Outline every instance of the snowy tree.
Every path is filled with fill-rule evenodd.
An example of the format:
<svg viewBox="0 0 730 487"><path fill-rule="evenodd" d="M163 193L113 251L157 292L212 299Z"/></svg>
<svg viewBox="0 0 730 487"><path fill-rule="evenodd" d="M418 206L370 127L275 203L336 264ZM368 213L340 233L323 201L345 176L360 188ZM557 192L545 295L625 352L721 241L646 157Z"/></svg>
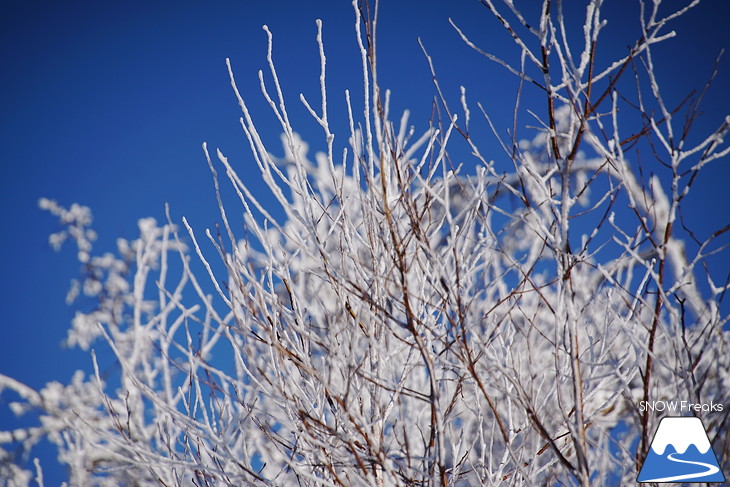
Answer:
<svg viewBox="0 0 730 487"><path fill-rule="evenodd" d="M27 452L43 437L56 444L72 485L618 485L633 483L659 419L640 403L685 398L697 404L725 398L730 387L730 336L722 300L729 283L705 266L708 256L725 251L728 226L697 236L683 223L681 209L700 171L728 154L729 116L711 133L696 135L691 129L704 93L680 102L664 99L652 56L697 1L682 6L640 3L640 35L617 60L601 58L602 1L587 1L578 24L570 22L561 2L544 1L539 9L481 0L521 52L516 62L489 54L454 24L466 45L515 75L514 125L508 133L494 127L487 111L462 90L454 96L439 86L438 68L425 51L437 94L429 130L416 134L406 113L391 121L390 94L378 83L376 33L378 4L352 2L363 85L359 95L346 92L349 127L331 127L328 113L327 68L321 21L316 39L321 61L320 100L300 99L320 128L325 149L311 157L288 114L272 55L273 36L269 30L268 74L261 76L262 93L281 125L283 153L279 158L265 144L229 66L230 79L242 111L241 125L255 163L281 212L261 204L238 173L244 165L203 147L220 207L216 229L200 232L186 222L139 220L139 239L117 241L117 254L94 255L90 209L41 199L41 206L59 218L64 228L50 238L54 247L73 240L85 273L68 294L71 302L79 292L96 298L95 309L75 316L67 343L90 351L94 370L77 373L69 384L52 383L37 391L0 374L0 388L19 395L12 412L40 411L40 423L0 433L0 444L20 443ZM700 412L722 467L730 465L726 411ZM0 474L13 486L42 480L41 465L32 473L7 450L0 450ZM503 151L487 155L479 144L490 126ZM109 348L119 364L103 373L96 351ZM526 92L538 95L542 105L522 107ZM238 199L232 203L223 195L226 184ZM463 165L453 155L466 145ZM362 96L361 113L350 100Z"/></svg>

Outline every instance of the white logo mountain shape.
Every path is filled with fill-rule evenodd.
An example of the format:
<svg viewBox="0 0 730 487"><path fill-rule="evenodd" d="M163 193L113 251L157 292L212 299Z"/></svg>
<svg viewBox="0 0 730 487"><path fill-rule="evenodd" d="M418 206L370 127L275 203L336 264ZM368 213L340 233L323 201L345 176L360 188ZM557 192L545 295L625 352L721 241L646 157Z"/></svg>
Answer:
<svg viewBox="0 0 730 487"><path fill-rule="evenodd" d="M638 477L637 482L686 482L690 481L707 482L724 482L724 477L720 469L703 425L700 419L695 417L665 417L661 421L653 440L649 451Z"/></svg>
<svg viewBox="0 0 730 487"><path fill-rule="evenodd" d="M663 455L667 445L671 444L676 449L677 453L685 453L690 444L696 446L698 451L703 454L707 452L711 447L710 443L700 419L695 417L667 417L662 420L653 440L651 444L651 449L659 455Z"/></svg>

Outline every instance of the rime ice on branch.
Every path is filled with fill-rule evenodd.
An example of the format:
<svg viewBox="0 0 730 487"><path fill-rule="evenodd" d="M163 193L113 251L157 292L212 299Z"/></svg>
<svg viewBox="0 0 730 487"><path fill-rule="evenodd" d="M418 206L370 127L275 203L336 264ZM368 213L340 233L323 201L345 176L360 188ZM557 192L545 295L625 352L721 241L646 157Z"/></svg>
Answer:
<svg viewBox="0 0 730 487"><path fill-rule="evenodd" d="M636 407L640 401L686 398L695 402L723 398L730 387L727 318L720 305L728 284L702 268L708 256L725 250L728 226L706 236L693 235L680 224L680 209L699 171L728 154L726 118L713 133L688 137L699 106L664 99L652 56L694 3L663 16L659 2L641 6L641 34L623 58L599 63L602 1L588 1L582 25L567 25L560 2L545 1L540 9L521 11L511 2L482 1L520 50L519 61L500 59L482 49L454 24L466 44L516 75L515 132L506 139L492 126L504 152L486 155L475 134L492 124L485 109L462 89L458 94L444 92L438 82L438 67L423 49L434 76L439 116L419 135L404 114L399 123L390 121L389 93L378 84L375 43L377 6L353 2L364 111L357 114L346 91L349 127L330 126L322 22L317 23L322 103L299 97L322 132L323 148L312 160L289 115L272 56L273 36L267 27L269 73L259 73L262 93L282 127L283 158L273 156L227 66L242 112L241 125L257 168L280 209L271 208L256 199L238 172L252 163L232 162L219 150L213 158L204 144L220 209L218 230L197 231L183 218L181 226L141 219L139 240L119 240L117 255L92 256L91 213L85 208L41 200L41 206L60 218L63 229L50 238L55 247L70 237L76 242L85 274L72 291L97 298L97 307L74 318L68 344L92 349L94 371L37 391L0 375L0 387L20 395L13 412L41 411L41 424L0 433L1 444L20 443L27 451L44 436L56 444L74 485L341 485L609 485L633 483L657 419ZM726 411L703 417L721 464L727 467ZM0 475L26 481L33 476L1 449ZM117 362L110 378L101 373L95 350L109 349ZM651 177L641 173L635 151L651 148ZM522 107L522 94L531 89L543 97L542 106ZM452 154L465 144L472 160L454 168ZM227 201L221 186L229 185L238 200ZM577 28L578 42L568 40Z"/></svg>

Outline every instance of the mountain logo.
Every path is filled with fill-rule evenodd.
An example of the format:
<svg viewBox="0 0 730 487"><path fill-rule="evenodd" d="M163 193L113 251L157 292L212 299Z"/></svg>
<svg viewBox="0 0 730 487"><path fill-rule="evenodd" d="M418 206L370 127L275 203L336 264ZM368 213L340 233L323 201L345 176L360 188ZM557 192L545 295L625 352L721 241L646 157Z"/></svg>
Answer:
<svg viewBox="0 0 730 487"><path fill-rule="evenodd" d="M725 478L720 469L716 458L701 420L696 417L665 417L661 421L653 439L647 455L636 482L651 482L655 483L666 482L724 482Z"/></svg>

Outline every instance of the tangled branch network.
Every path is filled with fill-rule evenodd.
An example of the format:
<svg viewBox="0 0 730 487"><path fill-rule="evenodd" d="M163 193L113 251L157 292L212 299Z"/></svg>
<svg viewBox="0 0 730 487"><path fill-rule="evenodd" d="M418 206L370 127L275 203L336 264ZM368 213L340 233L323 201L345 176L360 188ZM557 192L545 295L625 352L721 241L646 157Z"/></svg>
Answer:
<svg viewBox="0 0 730 487"><path fill-rule="evenodd" d="M242 111L241 125L255 162L275 204L260 202L221 151L212 156L204 145L220 210L218 231L196 232L184 218L181 224L142 219L137 240L119 240L116 254L95 255L89 208L40 201L64 226L50 243L75 242L85 272L69 293L96 297L95 309L75 315L67 342L91 352L93 371L77 373L69 384L50 383L38 392L8 376L0 376L0 388L20 397L10 407L16 415L39 410L39 423L0 433L0 444L19 446L20 452L0 448L0 476L15 486L42 479L42 466L26 467L32 447L45 437L58 447L59 461L68 466L69 485L371 485L621 485L633 483L659 419L638 404L682 397L697 403L722 400L730 389L730 337L723 302L728 280L705 266L707 258L726 252L728 226L703 236L691 232L680 219L682 204L691 194L698 172L728 155L728 118L717 122L717 130L697 136L692 129L703 94L674 105L663 97L653 55L697 1L673 10L658 1L639 7L640 34L623 56L607 61L602 53L602 1L588 1L580 24L566 21L561 1L545 0L539 8L522 11L511 1L481 0L520 51L517 64L489 54L454 24L466 45L515 75L514 128L507 137L492 127L502 151L489 156L480 149L481 132L493 123L480 103L473 104L462 87L455 104L441 87L435 65L424 48L435 82L435 113L426 131L417 135L405 113L398 124L390 121L389 95L378 83L376 49L377 6L353 2L355 34L362 74L362 112L354 110L350 92L345 92L349 127L330 126L322 23L318 22L321 106L300 99L322 131L325 149L311 160L289 117L272 56L272 34L268 31L268 82L261 73L261 90L281 126L284 155L278 159L268 150L229 68L231 82ZM729 466L728 411L700 413L721 467ZM100 373L101 349L112 351L116 365ZM542 102L524 109L527 92ZM224 187L237 198L228 202Z"/></svg>

